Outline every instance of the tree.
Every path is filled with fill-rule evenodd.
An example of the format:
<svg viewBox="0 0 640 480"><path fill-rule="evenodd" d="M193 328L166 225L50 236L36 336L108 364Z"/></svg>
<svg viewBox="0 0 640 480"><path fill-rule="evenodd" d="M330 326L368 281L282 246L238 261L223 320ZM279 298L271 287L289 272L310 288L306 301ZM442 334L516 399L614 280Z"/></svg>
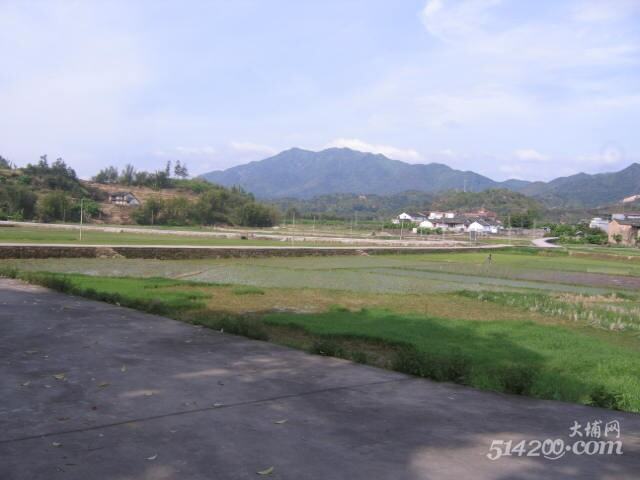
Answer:
<svg viewBox="0 0 640 480"><path fill-rule="evenodd" d="M70 197L64 191L57 191L46 194L38 201L37 206L38 215L42 221L47 222L59 220L66 221L70 216L72 205Z"/></svg>
<svg viewBox="0 0 640 480"><path fill-rule="evenodd" d="M251 202L242 206L240 210L240 224L244 226L257 227L269 227L277 223L277 214L273 208L256 203Z"/></svg>
<svg viewBox="0 0 640 480"><path fill-rule="evenodd" d="M21 185L8 185L0 190L0 211L4 212L5 216L21 220L33 218L37 200L37 195L28 188Z"/></svg>
<svg viewBox="0 0 640 480"><path fill-rule="evenodd" d="M164 172L167 178L170 178L171 176L171 162L172 161L168 160L165 167L165 171Z"/></svg>
<svg viewBox="0 0 640 480"><path fill-rule="evenodd" d="M67 165L61 157L58 157L53 163L50 168L48 173L59 176L63 177L67 177L72 179L76 179L76 173L74 169Z"/></svg>
<svg viewBox="0 0 640 480"><path fill-rule="evenodd" d="M123 169L121 174L119 178L119 183L126 185L133 185L136 173L134 166L128 163Z"/></svg>
<svg viewBox="0 0 640 480"><path fill-rule="evenodd" d="M93 181L99 183L106 184L117 183L118 179L118 170L115 166L111 166L100 170L98 174L93 177Z"/></svg>
<svg viewBox="0 0 640 480"><path fill-rule="evenodd" d="M12 168L12 164L6 159L0 155L0 168L5 169L10 169Z"/></svg>
<svg viewBox="0 0 640 480"><path fill-rule="evenodd" d="M163 211L165 207L165 202L160 198L152 197L147 199L142 206L135 209L132 214L132 218L139 224L150 225L160 224L164 223L164 218Z"/></svg>
<svg viewBox="0 0 640 480"><path fill-rule="evenodd" d="M188 170L186 163L182 164L179 159L175 164L174 169L174 175L177 177L181 178L185 178L189 177Z"/></svg>

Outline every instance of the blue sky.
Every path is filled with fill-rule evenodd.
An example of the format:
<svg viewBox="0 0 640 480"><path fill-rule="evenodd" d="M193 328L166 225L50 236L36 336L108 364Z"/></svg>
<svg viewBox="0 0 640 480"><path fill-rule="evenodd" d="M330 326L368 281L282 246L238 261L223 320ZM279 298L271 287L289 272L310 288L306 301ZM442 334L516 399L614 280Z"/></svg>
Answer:
<svg viewBox="0 0 640 480"><path fill-rule="evenodd" d="M86 177L104 165L132 163L150 169L170 160L185 160L194 174L264 158L292 146L317 150L335 145L382 153L412 163L437 161L504 180L511 177L544 180L581 171L592 173L619 169L640 158L640 0L537 0L428 0L357 0L100 1L0 1L0 154L21 165L45 153L63 157Z"/></svg>

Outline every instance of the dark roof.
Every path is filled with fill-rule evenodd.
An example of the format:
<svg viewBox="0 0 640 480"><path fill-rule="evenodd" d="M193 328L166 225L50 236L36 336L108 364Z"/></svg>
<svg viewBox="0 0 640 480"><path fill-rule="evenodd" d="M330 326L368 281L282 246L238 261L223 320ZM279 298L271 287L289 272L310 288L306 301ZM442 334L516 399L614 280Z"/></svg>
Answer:
<svg viewBox="0 0 640 480"><path fill-rule="evenodd" d="M464 217L456 217L452 218L446 218L436 219L436 223L455 224L465 224L469 222L470 222L470 220Z"/></svg>
<svg viewBox="0 0 640 480"><path fill-rule="evenodd" d="M636 219L617 220L612 220L618 223L618 224L623 225L635 227L640 227L640 218Z"/></svg>
<svg viewBox="0 0 640 480"><path fill-rule="evenodd" d="M475 218L474 220L473 218L471 223L472 223L476 222L483 226L497 226L497 223L494 221L489 220L484 218Z"/></svg>
<svg viewBox="0 0 640 480"><path fill-rule="evenodd" d="M108 195L113 196L123 196L130 195L134 197L136 196L131 192L123 191L119 191L117 192L113 192Z"/></svg>

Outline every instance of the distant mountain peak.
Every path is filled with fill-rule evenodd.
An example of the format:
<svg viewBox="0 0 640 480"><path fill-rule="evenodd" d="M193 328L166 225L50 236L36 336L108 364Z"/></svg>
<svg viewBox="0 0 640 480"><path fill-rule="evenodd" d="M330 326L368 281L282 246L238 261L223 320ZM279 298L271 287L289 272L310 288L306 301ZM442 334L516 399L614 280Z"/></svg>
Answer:
<svg viewBox="0 0 640 480"><path fill-rule="evenodd" d="M551 206L595 206L617 202L619 198L640 192L640 164L634 163L619 172L592 175L584 173L558 178L549 182L531 182L524 180L514 179L498 182L472 171L460 171L442 163L412 164L389 158L382 154L358 151L345 147L332 147L316 152L298 147L294 147L265 159L202 175L207 180L227 186L238 185L262 199L289 198L301 198L308 199L316 196L333 194L390 195L410 190L431 193L436 193L453 190L476 192L494 188L506 188L544 201Z"/></svg>

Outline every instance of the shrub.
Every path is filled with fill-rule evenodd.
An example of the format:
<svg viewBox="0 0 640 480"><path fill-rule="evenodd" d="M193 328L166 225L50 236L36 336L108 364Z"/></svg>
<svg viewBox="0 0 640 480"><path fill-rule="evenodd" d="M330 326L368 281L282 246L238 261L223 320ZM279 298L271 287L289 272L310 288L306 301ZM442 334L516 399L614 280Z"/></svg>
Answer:
<svg viewBox="0 0 640 480"><path fill-rule="evenodd" d="M412 347L407 346L401 348L396 352L392 361L392 369L405 373L432 379L438 381L450 381L464 384L470 372L470 360L459 352L453 350L447 354L438 355L421 352Z"/></svg>
<svg viewBox="0 0 640 480"><path fill-rule="evenodd" d="M503 391L507 393L522 395L527 395L531 390L535 377L535 372L533 368L526 366L517 366L505 366L501 371L500 376L502 377Z"/></svg>
<svg viewBox="0 0 640 480"><path fill-rule="evenodd" d="M310 352L316 354L324 356L341 357L345 358L346 354L344 349L340 346L338 342L332 339L320 339L322 340L315 341L310 349Z"/></svg>
<svg viewBox="0 0 640 480"><path fill-rule="evenodd" d="M622 397L620 394L613 392L608 392L604 386L598 385L600 386L595 387L590 395L590 399L587 405L603 408L611 409L616 410L621 410L620 405Z"/></svg>

